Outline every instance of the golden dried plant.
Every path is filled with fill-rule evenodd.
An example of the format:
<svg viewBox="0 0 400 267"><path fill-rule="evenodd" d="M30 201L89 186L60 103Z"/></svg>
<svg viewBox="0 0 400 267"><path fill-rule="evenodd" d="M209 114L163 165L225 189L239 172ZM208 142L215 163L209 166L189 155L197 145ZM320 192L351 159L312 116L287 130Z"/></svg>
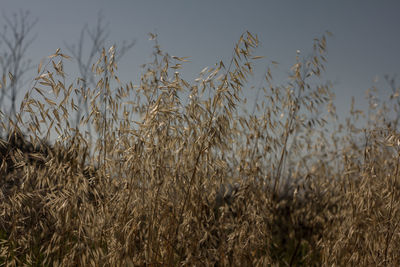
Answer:
<svg viewBox="0 0 400 267"><path fill-rule="evenodd" d="M266 71L266 86L259 88L259 99L250 115L243 106L243 92L253 71L254 50L258 45L258 38L247 31L234 47L231 61L226 65L222 62L203 70L193 82L185 81L178 71L188 59L169 55L160 49L155 34L154 62L146 65L139 84L123 83L118 80L114 46L104 51L92 69L98 78L96 87L83 90L81 78L67 84L64 63L70 58L59 50L39 66L34 85L25 96L15 120L2 121L9 134L0 141L0 199L0 264L6 266L28 265L47 266L173 266L182 265L217 266L373 265L394 266L400 264L400 255L396 252L400 242L399 227L400 218L399 139L396 117L390 117L390 107L397 111L399 90L391 83L393 94L388 103L377 105L377 96L369 94L371 106L366 126L362 128L360 118L361 112L353 108L344 125L337 120L331 85L322 79L326 57L326 36L315 39L311 58L303 58L297 52L287 85L274 86L271 68ZM90 137L83 130L89 124L96 132ZM78 109L83 106L91 107L89 115ZM77 112L82 115L78 125L73 121Z"/></svg>

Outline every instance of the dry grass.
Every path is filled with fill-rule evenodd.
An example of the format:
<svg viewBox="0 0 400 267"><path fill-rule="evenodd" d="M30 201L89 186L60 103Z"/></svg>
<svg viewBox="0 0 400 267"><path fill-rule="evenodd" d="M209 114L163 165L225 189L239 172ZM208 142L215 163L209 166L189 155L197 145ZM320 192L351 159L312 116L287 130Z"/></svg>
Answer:
<svg viewBox="0 0 400 267"><path fill-rule="evenodd" d="M258 44L258 38L246 32L235 46L231 62L225 66L222 62L202 72L197 80L191 83L182 79L177 72L186 59L168 56L155 45L154 62L146 67L139 86L118 83L113 48L104 52L93 70L98 74L97 88L84 88L80 79L70 84L66 84L63 64L67 57L58 50L45 65L39 67L35 84L25 97L15 121L4 122L10 135L1 141L0 198L0 264L8 266L22 265L49 266L177 266L184 265L207 266L343 266L400 265L400 225L399 137L396 120L390 120L385 105L375 108L376 97L370 95L371 107L369 120L365 127L357 127L359 112L353 109L346 124L328 128L328 121L337 124L330 86L321 82L320 76L324 69L326 38L315 39L312 56L306 60L297 55L287 86L274 86L269 68L266 77L267 86L258 92L259 101L255 112L250 114L242 109L242 91L252 71L253 50ZM77 98L92 111L81 118L79 129L72 120L79 108ZM83 130L88 124L95 130L94 144ZM393 96L389 102L397 108L398 88L393 87Z"/></svg>

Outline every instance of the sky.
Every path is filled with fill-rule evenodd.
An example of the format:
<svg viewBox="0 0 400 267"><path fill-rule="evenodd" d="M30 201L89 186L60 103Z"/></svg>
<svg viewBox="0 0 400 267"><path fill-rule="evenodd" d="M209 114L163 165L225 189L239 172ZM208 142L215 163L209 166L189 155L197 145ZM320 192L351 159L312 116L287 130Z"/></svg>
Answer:
<svg viewBox="0 0 400 267"><path fill-rule="evenodd" d="M26 54L36 66L40 59L54 53L58 47L65 51L65 44L77 44L81 29L86 24L93 28L96 24L99 11L110 32L108 44L120 43L124 40L136 40L136 45L119 61L119 76L124 81L130 81L137 84L141 65L151 61L152 45L147 33L156 33L162 49L172 55L182 57L189 56L191 61L185 64L182 73L187 80L194 80L204 67L213 65L220 60L229 61L235 43L243 32L248 31L258 35L261 44L254 54L266 57L258 62L252 82L256 85L260 83L267 67L272 60L280 63L275 71L275 84L284 84L289 67L295 63L296 51L300 50L304 55L312 51L313 39L328 31L334 34L326 40L328 49L326 79L332 81L339 115L344 116L349 109L351 97L354 96L361 109L366 107L364 96L367 89L377 84L382 95L390 89L383 80L384 75L395 75L400 73L400 15L400 1L376 0L343 1L307 0L246 0L204 0L200 1L188 0L137 1L119 0L110 1L104 0L0 0L2 18L20 10L28 10L32 18L37 18L38 22L33 30L37 36ZM246 93L250 98L256 92L249 89ZM0 27L5 22L0 17Z"/></svg>

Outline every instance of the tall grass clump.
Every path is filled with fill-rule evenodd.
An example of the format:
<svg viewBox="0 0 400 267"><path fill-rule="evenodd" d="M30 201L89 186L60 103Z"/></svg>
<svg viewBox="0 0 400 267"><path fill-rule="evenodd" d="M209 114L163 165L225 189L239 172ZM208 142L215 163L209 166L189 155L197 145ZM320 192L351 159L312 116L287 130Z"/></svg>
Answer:
<svg viewBox="0 0 400 267"><path fill-rule="evenodd" d="M169 55L161 50L155 38L154 61L146 65L138 85L121 83L118 78L114 47L104 51L92 69L98 79L94 88L85 88L83 79L67 82L64 65L70 58L59 50L44 64L40 64L33 86L25 96L15 120L2 115L4 128L8 135L1 140L0 264L7 266L25 265L50 266L178 266L182 265L243 266L399 265L400 221L399 137L396 113L399 107L399 89L392 83L393 94L387 102L381 102L373 93L369 93L370 108L365 119L360 120L362 112L352 108L344 125L337 118L331 85L321 77L326 59L326 37L315 39L311 56L303 59L298 52L286 85L274 85L270 68L266 73L266 86L258 89L258 100L252 113L246 111L243 91L253 71L254 51L259 39L246 31L234 47L231 60L227 63L219 62L210 68L205 68L193 82L185 81L178 72L187 59ZM88 129L88 125L94 129L91 136L81 129ZM79 109L90 106L88 114ZM76 114L82 115L76 124Z"/></svg>

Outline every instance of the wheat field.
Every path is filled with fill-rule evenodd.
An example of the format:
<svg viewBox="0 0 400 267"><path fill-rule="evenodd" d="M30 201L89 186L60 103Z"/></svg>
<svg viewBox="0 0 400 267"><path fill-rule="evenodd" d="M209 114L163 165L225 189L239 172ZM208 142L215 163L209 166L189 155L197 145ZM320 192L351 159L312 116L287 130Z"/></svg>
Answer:
<svg viewBox="0 0 400 267"><path fill-rule="evenodd" d="M104 51L92 69L98 79L96 88L86 88L82 79L77 78L71 83L66 82L64 68L71 60L68 55L59 50L39 65L33 85L26 94L14 119L1 112L3 137L0 142L0 265L5 266L400 266L400 187L399 166L400 139L397 116L393 116L400 106L399 89L394 86L392 96L381 105L373 91L369 93L370 108L367 115L353 108L343 124L337 118L331 84L323 80L326 61L326 35L314 40L313 53L309 58L296 57L286 85L274 86L270 68L265 74L266 87L255 89L259 97L253 112L247 112L243 93L252 74L258 43L258 37L246 31L235 44L230 62L217 62L213 67L204 69L194 81L185 81L179 72L187 58L172 57L155 45L154 62L146 65L139 84L123 83L118 80L114 46ZM78 124L73 122L84 102L89 108L89 114L82 113ZM2 79L2 86L14 79L11 75ZM89 137L87 126L94 130Z"/></svg>

